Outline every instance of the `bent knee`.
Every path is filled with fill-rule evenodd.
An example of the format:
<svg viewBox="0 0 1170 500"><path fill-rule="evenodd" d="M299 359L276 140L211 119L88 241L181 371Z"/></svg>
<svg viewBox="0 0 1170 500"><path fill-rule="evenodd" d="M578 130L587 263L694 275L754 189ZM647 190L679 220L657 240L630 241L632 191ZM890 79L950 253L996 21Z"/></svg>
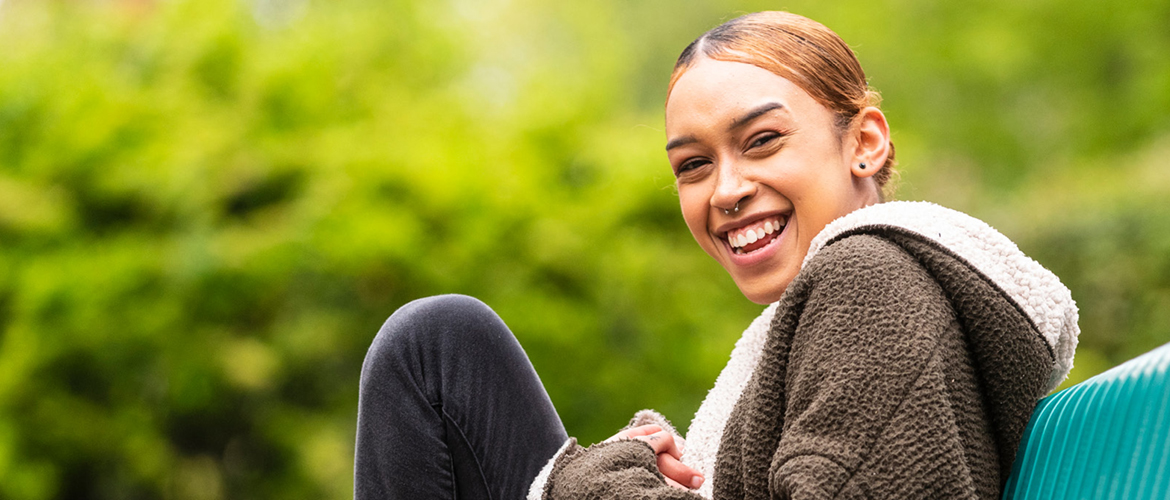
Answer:
<svg viewBox="0 0 1170 500"><path fill-rule="evenodd" d="M420 333L426 333L428 337L453 330L462 330L473 329L485 323L500 321L494 312L483 302L473 297L455 294L448 294L422 298L411 301L394 312L382 327L379 336L401 336L416 337Z"/></svg>
<svg viewBox="0 0 1170 500"><path fill-rule="evenodd" d="M485 316L495 316L494 312L480 300L470 296L457 294L446 294L415 299L400 308L388 319L387 324L396 321L408 321L414 323L419 321L430 322L448 323L452 321L460 321L466 318L477 318Z"/></svg>
<svg viewBox="0 0 1170 500"><path fill-rule="evenodd" d="M371 357L379 358L391 353L403 350L432 353L466 350L485 350L502 340L514 342L510 333L492 309L478 299L464 295L449 294L416 299L396 310L383 325L375 338L367 355L366 363L371 362Z"/></svg>

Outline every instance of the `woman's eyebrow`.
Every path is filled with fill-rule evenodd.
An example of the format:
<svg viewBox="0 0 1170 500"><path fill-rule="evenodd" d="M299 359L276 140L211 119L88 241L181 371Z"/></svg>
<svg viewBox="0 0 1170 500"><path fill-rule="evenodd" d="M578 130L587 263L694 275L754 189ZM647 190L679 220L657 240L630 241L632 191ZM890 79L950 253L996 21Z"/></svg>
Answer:
<svg viewBox="0 0 1170 500"><path fill-rule="evenodd" d="M684 136L669 141L665 148L668 151L675 148L685 145L693 143L699 141L693 136Z"/></svg>
<svg viewBox="0 0 1170 500"><path fill-rule="evenodd" d="M771 111L784 108L783 104L776 102L770 102L759 106L733 121L727 130L733 131L746 125L763 115ZM682 136L668 142L665 149L668 151L681 146L693 143L699 141L693 136Z"/></svg>
<svg viewBox="0 0 1170 500"><path fill-rule="evenodd" d="M732 122L728 129L730 131L734 131L748 124L763 115L771 111L784 108L783 104L776 102L770 102L759 106Z"/></svg>

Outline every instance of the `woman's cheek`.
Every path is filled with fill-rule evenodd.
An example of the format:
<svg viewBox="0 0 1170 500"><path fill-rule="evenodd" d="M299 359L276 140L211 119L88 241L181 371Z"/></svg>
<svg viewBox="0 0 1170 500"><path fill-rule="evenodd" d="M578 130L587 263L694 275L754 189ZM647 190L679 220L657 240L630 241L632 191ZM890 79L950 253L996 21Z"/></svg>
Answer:
<svg viewBox="0 0 1170 500"><path fill-rule="evenodd" d="M701 234L706 232L706 227L707 223L706 216L705 204L698 193L688 187L680 186L679 191L681 210L685 222L697 240Z"/></svg>

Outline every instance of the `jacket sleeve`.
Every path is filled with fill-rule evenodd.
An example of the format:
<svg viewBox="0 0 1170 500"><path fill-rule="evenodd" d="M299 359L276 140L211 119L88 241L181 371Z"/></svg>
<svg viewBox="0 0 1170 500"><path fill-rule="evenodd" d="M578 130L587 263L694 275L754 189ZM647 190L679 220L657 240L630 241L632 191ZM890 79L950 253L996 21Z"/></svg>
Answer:
<svg viewBox="0 0 1170 500"><path fill-rule="evenodd" d="M544 489L543 498L547 500L564 500L588 498L602 500L618 500L635 498L649 500L703 500L697 494L669 486L657 468L656 455L650 445L640 440L620 440L599 443L585 449L573 442L563 454L557 458Z"/></svg>
<svg viewBox="0 0 1170 500"><path fill-rule="evenodd" d="M639 440L614 440L596 444L588 448L580 447L574 438L570 438L550 463L547 477L536 481L532 487L540 489L529 493L529 498L556 499L568 499L587 498L610 499L642 498L651 499L701 499L701 497L667 485L664 477L657 468L657 457L649 445ZM641 410L635 414L626 428L655 423L672 434L681 447L683 441L669 421L660 414L652 410Z"/></svg>
<svg viewBox="0 0 1170 500"><path fill-rule="evenodd" d="M962 342L956 316L938 284L906 253L886 240L870 237L850 237L826 248L817 268L807 269L814 277L803 292L808 294L793 336L784 385L786 399L783 430L769 468L769 487L774 498L808 499L833 498L969 498L975 495L964 457L962 438L947 396L946 356L954 355L947 342Z"/></svg>

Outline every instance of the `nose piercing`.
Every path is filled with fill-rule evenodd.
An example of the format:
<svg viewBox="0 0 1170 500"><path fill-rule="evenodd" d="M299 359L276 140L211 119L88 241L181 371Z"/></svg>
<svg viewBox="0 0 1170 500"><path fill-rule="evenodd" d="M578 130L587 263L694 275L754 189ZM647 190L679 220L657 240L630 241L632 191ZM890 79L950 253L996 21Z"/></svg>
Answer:
<svg viewBox="0 0 1170 500"><path fill-rule="evenodd" d="M732 212L737 213L739 212L739 203L737 202L733 210L725 209L723 209L725 215L730 215Z"/></svg>

